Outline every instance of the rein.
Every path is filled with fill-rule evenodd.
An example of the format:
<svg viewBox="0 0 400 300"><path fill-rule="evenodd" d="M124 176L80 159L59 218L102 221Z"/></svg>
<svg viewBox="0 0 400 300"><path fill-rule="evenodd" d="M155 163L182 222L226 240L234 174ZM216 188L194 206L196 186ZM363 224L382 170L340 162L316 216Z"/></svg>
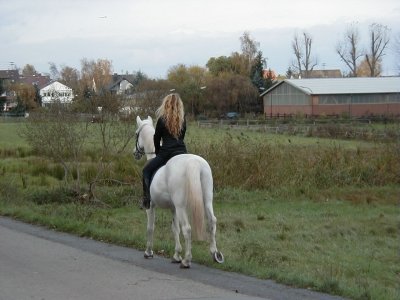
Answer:
<svg viewBox="0 0 400 300"><path fill-rule="evenodd" d="M144 155L149 154L155 154L155 152L145 152L143 148L139 146L139 137L140 133L145 125L150 125L148 124L143 124L138 130L136 134L135 152L135 157L137 152L139 158Z"/></svg>

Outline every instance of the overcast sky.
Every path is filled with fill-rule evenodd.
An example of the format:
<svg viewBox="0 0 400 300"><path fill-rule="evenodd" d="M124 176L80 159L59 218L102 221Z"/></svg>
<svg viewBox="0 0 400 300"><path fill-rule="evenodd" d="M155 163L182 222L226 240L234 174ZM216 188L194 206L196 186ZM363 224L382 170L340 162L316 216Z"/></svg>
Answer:
<svg viewBox="0 0 400 300"><path fill-rule="evenodd" d="M153 78L165 78L170 67L179 64L205 66L210 57L228 56L233 52L240 51L240 37L247 30L253 39L260 43L260 49L267 60L268 67L280 74L285 74L294 57L290 46L295 33L308 32L313 38L313 53L318 59L318 69L329 69L338 68L344 71L348 71L335 52L335 45L342 39L348 25L356 21L362 35L362 43L366 48L369 25L375 22L388 26L391 30L391 37L400 34L400 0L272 0L77 0L0 0L0 69L9 69L12 62L19 68L29 63L39 72L49 73L49 62L53 62L60 68L65 65L81 70L80 60L84 58L96 60L100 58L111 60L116 73L141 71ZM389 75L398 74L393 48L388 48L383 65L384 74Z"/></svg>

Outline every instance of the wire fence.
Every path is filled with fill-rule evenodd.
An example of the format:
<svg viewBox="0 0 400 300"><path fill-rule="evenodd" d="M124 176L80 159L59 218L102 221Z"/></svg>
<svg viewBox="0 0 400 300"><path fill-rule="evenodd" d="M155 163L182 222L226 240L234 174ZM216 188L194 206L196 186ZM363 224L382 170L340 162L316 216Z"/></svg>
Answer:
<svg viewBox="0 0 400 300"><path fill-rule="evenodd" d="M254 131L263 132L271 134L283 134L304 136L313 137L339 138L350 139L373 140L400 141L400 123L383 124L376 124L367 119L332 121L314 121L308 124L292 122L288 123L278 123L255 120L206 120L196 121L199 128L213 128Z"/></svg>

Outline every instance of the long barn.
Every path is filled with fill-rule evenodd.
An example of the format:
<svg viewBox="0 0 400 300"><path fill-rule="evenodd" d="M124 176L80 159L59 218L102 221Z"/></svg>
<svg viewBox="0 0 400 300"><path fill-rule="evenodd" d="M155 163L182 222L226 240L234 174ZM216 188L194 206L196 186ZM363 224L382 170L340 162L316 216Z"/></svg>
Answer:
<svg viewBox="0 0 400 300"><path fill-rule="evenodd" d="M376 115L385 116L400 116L400 77L380 77L372 78L359 77L355 78L329 78L307 79L287 79L279 82L272 87L261 94L263 100L264 114L272 117L276 116L302 114L307 116L336 115L346 115L356 117Z"/></svg>

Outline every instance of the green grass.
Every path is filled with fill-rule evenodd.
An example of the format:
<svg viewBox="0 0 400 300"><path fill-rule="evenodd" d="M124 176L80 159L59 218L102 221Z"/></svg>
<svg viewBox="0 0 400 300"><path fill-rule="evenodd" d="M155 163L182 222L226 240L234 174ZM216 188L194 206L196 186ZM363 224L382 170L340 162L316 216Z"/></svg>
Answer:
<svg viewBox="0 0 400 300"><path fill-rule="evenodd" d="M194 242L193 251L194 261L222 269L275 280L290 285L317 290L354 299L398 299L399 292L400 259L398 255L399 209L398 205L399 185L399 145L273 135L253 132L201 129L191 125L188 130L187 143L190 151L203 155L212 165L216 186L214 201L215 213L218 219L217 236L218 247L224 254L226 262L222 265L216 265L211 260L206 242ZM45 158L34 155L25 142L17 139L15 145L7 140L13 137L20 123L7 124L7 130L0 124L0 214L9 216L51 228L144 250L146 219L144 211L138 209L141 192L140 171L144 163L134 161L130 153L114 158L108 169L109 175L129 184L106 182L96 188L97 202L91 202L65 186L61 178L59 166ZM157 210L154 250L161 255L169 256L173 254L174 243L170 228L171 216L169 211ZM96 172L97 152L88 147L82 163L86 181Z"/></svg>
<svg viewBox="0 0 400 300"><path fill-rule="evenodd" d="M384 189L354 189L348 192L331 190L325 192L327 198L322 201L304 198L289 199L263 191L250 192L236 189L226 189L218 191L215 196L215 212L218 218L217 242L220 250L224 253L226 260L224 265L214 265L208 253L208 245L204 242L195 242L193 249L194 261L231 271L240 272L262 278L271 278L283 283L359 299L396 299L396 281L400 268L398 252L398 221L399 209L395 205L398 189L388 187ZM51 228L139 249L144 249L146 216L134 201L117 208L103 208L92 205L82 205L75 201L57 201L38 205L29 200L31 196L28 191L22 191L25 200L15 201L9 199L0 201L0 212L4 215L10 215L33 223L44 224ZM170 226L171 217L168 211L158 210L155 237L155 251L164 255L172 255L174 246ZM380 193L389 197L387 204L374 203L367 199L378 198ZM364 199L353 202L343 197L356 192L363 195Z"/></svg>
<svg viewBox="0 0 400 300"><path fill-rule="evenodd" d="M17 134L17 129L21 127L24 124L21 122L1 122L0 120L0 148L9 148L28 147L28 145L24 139Z"/></svg>

